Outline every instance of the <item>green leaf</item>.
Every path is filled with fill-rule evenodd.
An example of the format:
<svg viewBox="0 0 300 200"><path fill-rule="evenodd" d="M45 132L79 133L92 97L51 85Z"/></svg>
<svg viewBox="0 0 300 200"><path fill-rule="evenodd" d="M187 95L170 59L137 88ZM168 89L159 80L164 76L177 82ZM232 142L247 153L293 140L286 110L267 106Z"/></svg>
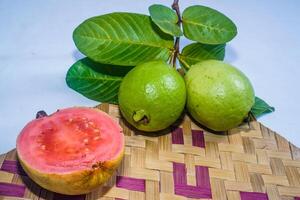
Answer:
<svg viewBox="0 0 300 200"><path fill-rule="evenodd" d="M164 32L173 36L178 37L182 36L183 35L180 28L177 24L178 20L178 17L176 13L170 8L163 5L156 4L149 6L149 10L152 21Z"/></svg>
<svg viewBox="0 0 300 200"><path fill-rule="evenodd" d="M182 18L183 28L184 34L187 38L201 43L208 44L223 44L231 40L236 36L237 32L237 28L233 22L227 17L223 14L215 10L208 7L196 5L197 6L191 6L184 10Z"/></svg>
<svg viewBox="0 0 300 200"><path fill-rule="evenodd" d="M190 66L204 60L208 60L212 59L217 60L223 60L225 55L225 44L216 45L212 45L197 43L192 43L192 44L185 46L182 51L179 57L180 62L184 62L186 65Z"/></svg>
<svg viewBox="0 0 300 200"><path fill-rule="evenodd" d="M251 113L257 118L265 114L270 113L275 111L275 108L270 106L263 100L258 97L255 97L255 103L251 109Z"/></svg>
<svg viewBox="0 0 300 200"><path fill-rule="evenodd" d="M151 20L149 16L131 13L113 13L99 16L88 19L78 26L73 33L73 38L76 46L83 54L95 61L102 63L126 66L133 66L150 60L161 59L167 61L172 52L173 46L173 37L162 32Z"/></svg>
<svg viewBox="0 0 300 200"><path fill-rule="evenodd" d="M87 58L85 58L78 61L74 64L71 67L68 71L66 77L66 82L69 87L78 92L84 96L95 101L111 103L118 104L118 93L119 87L123 77L132 67L113 66L111 65L96 63L91 60Z"/></svg>

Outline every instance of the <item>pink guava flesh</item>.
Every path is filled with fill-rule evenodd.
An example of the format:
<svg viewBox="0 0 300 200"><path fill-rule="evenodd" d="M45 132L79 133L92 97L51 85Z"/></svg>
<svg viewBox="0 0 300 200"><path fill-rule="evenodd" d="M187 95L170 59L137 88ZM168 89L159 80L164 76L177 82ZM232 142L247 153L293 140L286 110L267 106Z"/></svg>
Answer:
<svg viewBox="0 0 300 200"><path fill-rule="evenodd" d="M122 154L124 143L124 138L121 127L110 116L103 112L95 109L75 107L60 110L52 115L33 120L26 125L18 137L17 142L18 155L20 159L33 169L41 172L50 173L68 173L92 168L99 163L116 159Z"/></svg>

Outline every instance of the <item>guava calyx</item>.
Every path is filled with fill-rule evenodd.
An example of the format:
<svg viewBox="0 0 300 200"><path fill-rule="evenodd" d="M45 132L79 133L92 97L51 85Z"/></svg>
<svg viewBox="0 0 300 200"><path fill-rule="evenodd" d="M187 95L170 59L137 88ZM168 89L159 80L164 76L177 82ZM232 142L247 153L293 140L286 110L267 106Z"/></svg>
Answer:
<svg viewBox="0 0 300 200"><path fill-rule="evenodd" d="M133 120L137 123L141 123L145 125L149 123L150 122L150 118L146 112L145 110L137 110L139 111L135 111L133 115Z"/></svg>

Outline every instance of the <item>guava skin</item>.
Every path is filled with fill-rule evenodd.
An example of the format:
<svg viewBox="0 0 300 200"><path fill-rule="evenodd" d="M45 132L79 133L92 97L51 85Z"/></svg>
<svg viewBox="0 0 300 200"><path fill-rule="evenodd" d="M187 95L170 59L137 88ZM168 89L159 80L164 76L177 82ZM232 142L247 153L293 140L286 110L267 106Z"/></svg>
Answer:
<svg viewBox="0 0 300 200"><path fill-rule="evenodd" d="M63 174L47 174L36 170L32 168L25 162L19 157L20 164L28 176L35 182L42 187L48 190L58 193L69 195L75 195L86 194L98 188L103 184L109 180L121 162L124 154L124 149L117 159L107 162L103 163L102 168L98 168L87 170L83 170L75 172Z"/></svg>
<svg viewBox="0 0 300 200"><path fill-rule="evenodd" d="M242 123L248 114L255 101L255 97L254 90L249 80L241 71L234 67L221 61L213 60L208 60L196 64L192 66L185 76L187 91L187 108L192 117L201 124L214 131L225 131L235 127Z"/></svg>
<svg viewBox="0 0 300 200"><path fill-rule="evenodd" d="M137 66L130 71L124 78L120 86L118 100L119 98L119 106L123 116L131 125L140 130L148 132L152 132L162 130L168 127L178 119L184 109L186 101L186 91L184 79L182 77L178 72L169 65L162 61L158 60L145 63Z"/></svg>

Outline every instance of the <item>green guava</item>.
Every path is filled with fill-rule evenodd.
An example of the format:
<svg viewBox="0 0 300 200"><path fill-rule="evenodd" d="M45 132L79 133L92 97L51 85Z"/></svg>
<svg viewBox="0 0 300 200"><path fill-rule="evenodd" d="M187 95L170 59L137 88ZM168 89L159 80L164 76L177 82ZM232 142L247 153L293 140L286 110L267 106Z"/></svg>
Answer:
<svg viewBox="0 0 300 200"><path fill-rule="evenodd" d="M123 116L130 124L140 130L149 132L162 130L168 127L179 118L185 106L186 100L186 89L184 80L180 74L176 70L166 63L162 61L151 61L137 66L130 71L124 78L121 83L118 96L120 109Z"/></svg>
<svg viewBox="0 0 300 200"><path fill-rule="evenodd" d="M247 116L254 103L255 97L254 90L248 78L238 69L230 65L220 61L212 60L208 60L196 64L192 66L185 76L187 92L187 109L194 119L206 127L215 131L225 131L235 127L242 123L242 122Z"/></svg>

